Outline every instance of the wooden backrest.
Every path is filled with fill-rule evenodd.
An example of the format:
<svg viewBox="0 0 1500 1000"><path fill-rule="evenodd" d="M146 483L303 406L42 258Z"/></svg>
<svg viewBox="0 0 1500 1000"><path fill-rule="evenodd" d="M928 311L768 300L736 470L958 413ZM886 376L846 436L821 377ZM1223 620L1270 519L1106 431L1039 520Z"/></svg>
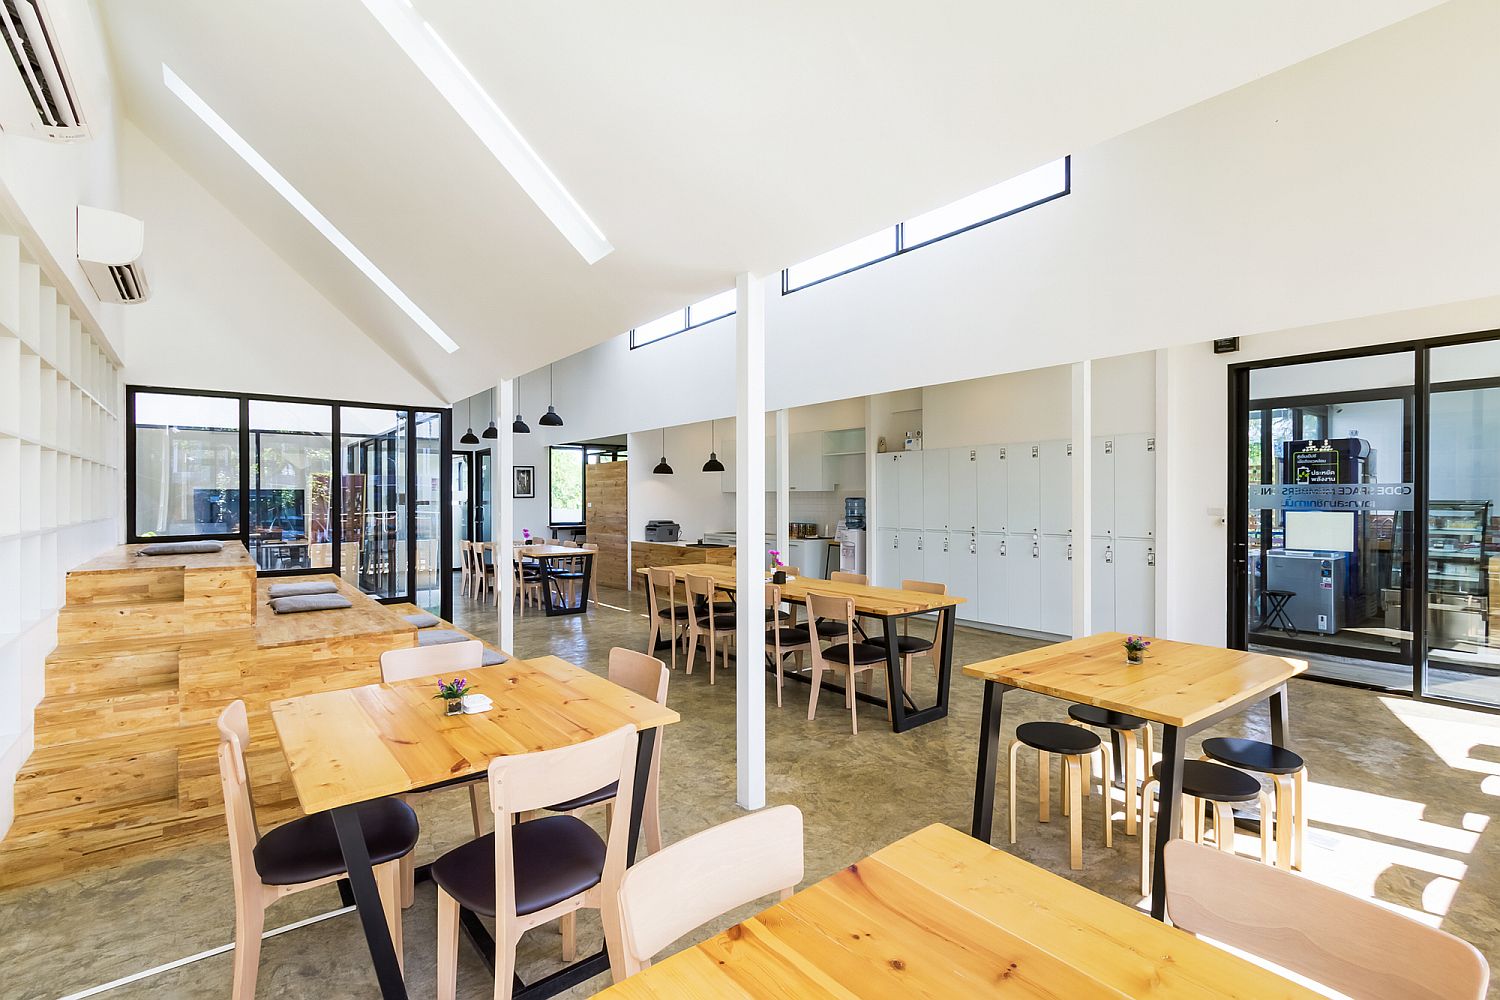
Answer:
<svg viewBox="0 0 1500 1000"><path fill-rule="evenodd" d="M646 569L648 606L648 613L654 617L660 612L664 600L666 607L675 609L675 576L671 570L663 567L653 567Z"/></svg>
<svg viewBox="0 0 1500 1000"><path fill-rule="evenodd" d="M576 548L580 547L578 541L570 539L561 543L565 547L569 547Z"/></svg>
<svg viewBox="0 0 1500 1000"><path fill-rule="evenodd" d="M225 808L235 893L239 896L262 883L254 862L253 852L259 836L244 753L249 744L248 720L244 702L236 699L218 716L219 743L217 753Z"/></svg>
<svg viewBox="0 0 1500 1000"><path fill-rule="evenodd" d="M849 661L853 659L855 607L853 599L841 595L825 594L807 591L805 597L809 618L809 628L816 639L815 623L820 619L845 623L845 634L841 637L825 637L837 643L846 643ZM811 645L811 654L816 661L824 661L823 650L820 642L814 641Z"/></svg>
<svg viewBox="0 0 1500 1000"><path fill-rule="evenodd" d="M665 705L670 672L664 662L646 653L621 647L615 647L610 650L608 665L608 680L660 704Z"/></svg>
<svg viewBox="0 0 1500 1000"><path fill-rule="evenodd" d="M838 571L834 571L829 574L829 580L833 582L840 582L861 585L868 585L868 578L866 574Z"/></svg>
<svg viewBox="0 0 1500 1000"><path fill-rule="evenodd" d="M638 741L635 727L627 724L607 734L570 746L530 753L496 757L488 768L488 785L494 820L497 882L495 895L498 912L515 914L512 820L516 814L538 809L597 790L617 781L617 802L632 803ZM609 825L602 885L606 907L616 897L625 866L630 822L618 821Z"/></svg>
<svg viewBox="0 0 1500 1000"><path fill-rule="evenodd" d="M387 683L441 674L447 671L476 669L482 666L483 645L478 639L458 642L390 650L381 654L380 662L383 681Z"/></svg>
<svg viewBox="0 0 1500 1000"><path fill-rule="evenodd" d="M694 603L693 599L700 597L707 599L711 602L716 586L714 578L709 576L696 574L687 574L684 579L684 586L689 599L687 604L691 605Z"/></svg>
<svg viewBox="0 0 1500 1000"><path fill-rule="evenodd" d="M802 575L800 568L788 565L784 565L779 569L791 577L797 577Z"/></svg>
<svg viewBox="0 0 1500 1000"><path fill-rule="evenodd" d="M783 805L754 812L690 836L637 863L625 872L619 890L621 952L627 976L649 965L652 957L686 933L723 913L777 891L785 899L804 877L802 813L793 805Z"/></svg>
<svg viewBox="0 0 1500 1000"><path fill-rule="evenodd" d="M914 580L902 580L900 589L909 591L940 595L948 594L947 585L943 583Z"/></svg>
<svg viewBox="0 0 1500 1000"><path fill-rule="evenodd" d="M1383 907L1276 868L1182 840L1172 840L1166 847L1167 911L1175 926L1245 951L1360 1000L1478 1000L1486 995L1489 974L1486 960L1467 942Z"/></svg>

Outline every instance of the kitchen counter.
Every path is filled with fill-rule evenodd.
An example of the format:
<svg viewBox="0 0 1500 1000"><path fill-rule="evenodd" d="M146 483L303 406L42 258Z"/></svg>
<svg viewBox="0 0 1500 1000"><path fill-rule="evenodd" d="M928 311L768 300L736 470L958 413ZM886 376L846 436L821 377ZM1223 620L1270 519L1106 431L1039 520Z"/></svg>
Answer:
<svg viewBox="0 0 1500 1000"><path fill-rule="evenodd" d="M684 542L661 542L631 541L631 564L634 571L655 566L695 563L730 565L734 560L736 549L732 547L703 547ZM632 587L640 579L632 572Z"/></svg>

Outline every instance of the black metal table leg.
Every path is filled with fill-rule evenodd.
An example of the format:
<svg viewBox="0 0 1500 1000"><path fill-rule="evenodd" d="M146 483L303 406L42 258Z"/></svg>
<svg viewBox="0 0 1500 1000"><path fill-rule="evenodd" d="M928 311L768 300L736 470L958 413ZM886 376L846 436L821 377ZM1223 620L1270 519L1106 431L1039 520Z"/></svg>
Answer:
<svg viewBox="0 0 1500 1000"><path fill-rule="evenodd" d="M1002 715L1002 704L1006 686L995 682L985 682L976 773L976 780L971 835L989 844L991 838L997 764Z"/></svg>
<svg viewBox="0 0 1500 1000"><path fill-rule="evenodd" d="M1181 822L1181 791L1185 734L1176 726L1163 726L1163 733L1158 822L1155 838L1151 891L1151 915L1158 920L1164 920L1166 913L1166 877L1164 854L1168 842L1179 834Z"/></svg>
<svg viewBox="0 0 1500 1000"><path fill-rule="evenodd" d="M956 623L956 606L949 606L939 611L939 626L941 633L941 654L939 658L939 669L937 706L941 711L940 717L946 716L948 710L952 671L953 651Z"/></svg>
<svg viewBox="0 0 1500 1000"><path fill-rule="evenodd" d="M896 732L903 732L907 721L907 706L916 707L906 688L904 675L897 645L897 639L893 620L886 616L882 621L883 637L886 655L887 682L886 691L886 700L889 705L892 729Z"/></svg>
<svg viewBox="0 0 1500 1000"><path fill-rule="evenodd" d="M1269 706L1271 737L1271 742L1277 746L1286 747L1289 736L1289 701L1287 688L1285 684L1272 694L1269 700Z"/></svg>
<svg viewBox="0 0 1500 1000"><path fill-rule="evenodd" d="M384 1000L405 1000L407 993L387 923L356 806L350 805L332 809L331 817L344 860L355 902Z"/></svg>

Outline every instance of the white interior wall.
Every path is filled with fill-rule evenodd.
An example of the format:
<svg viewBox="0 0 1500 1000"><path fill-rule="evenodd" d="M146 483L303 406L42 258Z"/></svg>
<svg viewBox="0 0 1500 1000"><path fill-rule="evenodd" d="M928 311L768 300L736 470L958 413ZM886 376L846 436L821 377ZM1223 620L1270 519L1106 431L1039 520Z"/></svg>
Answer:
<svg viewBox="0 0 1500 1000"><path fill-rule="evenodd" d="M629 434L628 511L629 539L644 540L646 521L654 519L670 519L680 523L682 541L698 541L706 531L735 531L735 494L722 492L721 473L703 473L701 469L708 456L711 429L707 421L665 428L665 455L674 472L672 476L657 476L651 472L663 455L662 430ZM725 433L721 420L720 435Z"/></svg>

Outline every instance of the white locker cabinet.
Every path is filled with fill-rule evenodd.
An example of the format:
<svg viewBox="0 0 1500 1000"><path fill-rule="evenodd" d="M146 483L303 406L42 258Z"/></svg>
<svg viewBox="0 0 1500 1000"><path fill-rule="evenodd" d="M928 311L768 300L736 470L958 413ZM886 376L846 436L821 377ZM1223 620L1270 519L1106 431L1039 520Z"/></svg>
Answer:
<svg viewBox="0 0 1500 1000"><path fill-rule="evenodd" d="M1154 594L1155 554L1154 541L1150 539L1120 538L1116 540L1115 581L1115 630L1135 634L1152 635L1155 631Z"/></svg>
<svg viewBox="0 0 1500 1000"><path fill-rule="evenodd" d="M1039 498L1040 464L1040 445L1033 444L1009 445L1006 463L1008 516L1007 533L1032 533L1040 530Z"/></svg>
<svg viewBox="0 0 1500 1000"><path fill-rule="evenodd" d="M950 569L950 534L945 531L926 530L922 532L922 568L919 575L904 578L928 582L949 584L951 590Z"/></svg>
<svg viewBox="0 0 1500 1000"><path fill-rule="evenodd" d="M900 527L899 513L898 461L900 454L876 454L873 477L874 525L877 529L887 528L894 529Z"/></svg>
<svg viewBox="0 0 1500 1000"><path fill-rule="evenodd" d="M879 550L877 562L878 566L874 582L877 587L899 588L900 580L900 532L894 528L877 528L874 535L875 543Z"/></svg>
<svg viewBox="0 0 1500 1000"><path fill-rule="evenodd" d="M977 449L976 474L977 531L989 533L1005 532L1007 528L1007 450L1005 446L982 446Z"/></svg>
<svg viewBox="0 0 1500 1000"><path fill-rule="evenodd" d="M1032 533L1013 533L1005 535L1006 558L1004 574L1005 578L1005 616L999 620L1000 624L1031 630L1041 629L1042 581L1039 537Z"/></svg>
<svg viewBox="0 0 1500 1000"><path fill-rule="evenodd" d="M1154 538L1155 522L1156 458L1154 434L1116 435L1115 491L1115 535L1119 537Z"/></svg>
<svg viewBox="0 0 1500 1000"><path fill-rule="evenodd" d="M984 621L984 605L978 581L978 535L972 532L949 532L948 573L947 583L949 593L965 599L966 603L957 607L957 616L972 621Z"/></svg>
<svg viewBox="0 0 1500 1000"><path fill-rule="evenodd" d="M949 485L949 448L923 451L922 521L920 526L929 531L948 531Z"/></svg>
<svg viewBox="0 0 1500 1000"><path fill-rule="evenodd" d="M1039 446L1039 501L1040 509L1039 530L1045 534L1068 534L1071 530L1071 469L1070 444L1064 441L1042 442Z"/></svg>
<svg viewBox="0 0 1500 1000"><path fill-rule="evenodd" d="M1067 535L1042 534L1038 542L1041 604L1039 629L1045 632L1066 635L1072 634L1071 602L1072 598L1071 541Z"/></svg>
<svg viewBox="0 0 1500 1000"><path fill-rule="evenodd" d="M977 593L979 608L977 613L971 611L960 616L993 624L1010 624L1006 577L1008 562L1007 554L1008 548L1006 535L998 533L980 533L976 536L977 544Z"/></svg>
<svg viewBox="0 0 1500 1000"><path fill-rule="evenodd" d="M1091 490L1091 534L1108 537L1114 534L1115 501L1114 496L1115 483L1114 470L1115 461L1114 450L1114 438L1095 438L1092 443L1091 466L1092 473Z"/></svg>
<svg viewBox="0 0 1500 1000"><path fill-rule="evenodd" d="M1115 539L1101 535L1094 535L1092 541L1091 612L1090 633L1116 631Z"/></svg>
<svg viewBox="0 0 1500 1000"><path fill-rule="evenodd" d="M905 579L922 579L925 571L924 550L924 533L919 529L900 529L898 571L889 586L899 589L901 581Z"/></svg>
<svg viewBox="0 0 1500 1000"><path fill-rule="evenodd" d="M923 520L924 466L922 451L911 451L898 454L897 468L898 492L898 528L921 529L925 527Z"/></svg>
<svg viewBox="0 0 1500 1000"><path fill-rule="evenodd" d="M978 465L976 448L949 448L948 479L948 517L947 526L950 531L974 533L978 528L977 509Z"/></svg>

